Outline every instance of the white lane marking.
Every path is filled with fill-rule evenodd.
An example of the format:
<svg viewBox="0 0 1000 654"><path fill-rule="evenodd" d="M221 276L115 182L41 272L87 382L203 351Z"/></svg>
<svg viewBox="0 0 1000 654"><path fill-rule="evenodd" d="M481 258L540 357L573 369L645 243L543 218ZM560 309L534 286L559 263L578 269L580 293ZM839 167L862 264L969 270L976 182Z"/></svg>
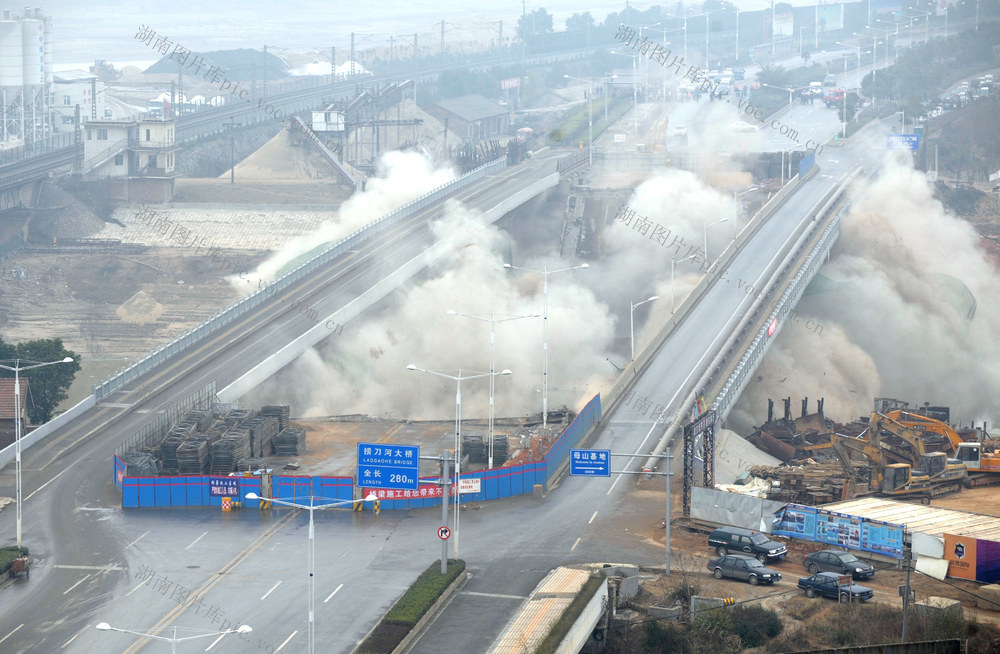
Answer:
<svg viewBox="0 0 1000 654"><path fill-rule="evenodd" d="M147 530L146 532L141 535L136 539L128 545L127 545L125 549L129 549L137 543L150 532Z"/></svg>
<svg viewBox="0 0 1000 654"><path fill-rule="evenodd" d="M296 629L296 631L293 631L291 635L280 645L273 651L277 652L279 651L298 633Z"/></svg>
<svg viewBox="0 0 1000 654"><path fill-rule="evenodd" d="M224 634L221 634L207 647L205 651L207 652L211 650L226 634L222 633Z"/></svg>
<svg viewBox="0 0 1000 654"><path fill-rule="evenodd" d="M92 576L92 574L88 574L81 579L75 584L63 592L63 596L67 594L85 581Z"/></svg>
<svg viewBox="0 0 1000 654"><path fill-rule="evenodd" d="M137 590L144 585L146 585L146 581L144 581L140 583L134 588L126 594L126 597L130 596L133 593Z"/></svg>
<svg viewBox="0 0 1000 654"><path fill-rule="evenodd" d="M263 600L273 592L282 582L280 580L273 585L260 599Z"/></svg>
<svg viewBox="0 0 1000 654"><path fill-rule="evenodd" d="M121 571L126 570L125 568L111 565L103 566L73 565L56 564L52 568L61 569L91 570L106 572L107 571Z"/></svg>
<svg viewBox="0 0 1000 654"><path fill-rule="evenodd" d="M525 596L521 596L502 594L489 593L472 591L459 591L460 594L478 596L483 597L505 599L524 600L529 599Z"/></svg>
<svg viewBox="0 0 1000 654"><path fill-rule="evenodd" d="M1 639L0 638L0 643L4 642L8 638L25 625L21 624Z"/></svg>
<svg viewBox="0 0 1000 654"><path fill-rule="evenodd" d="M597 515L598 515L598 511L595 511L588 522L588 524L592 524Z"/></svg>
<svg viewBox="0 0 1000 654"><path fill-rule="evenodd" d="M581 541L581 538L583 537L578 537L571 548L571 551L574 551L577 546Z"/></svg>
<svg viewBox="0 0 1000 654"><path fill-rule="evenodd" d="M210 532L206 531L193 541L192 543L185 547L185 551L189 549L197 543L202 538Z"/></svg>
<svg viewBox="0 0 1000 654"><path fill-rule="evenodd" d="M79 631L69 640L61 646L61 650L65 648L69 645L82 633L87 629L89 629L91 625L88 625Z"/></svg>
<svg viewBox="0 0 1000 654"><path fill-rule="evenodd" d="M60 476L66 472L70 468L66 468L61 472L48 481L37 489L24 498L25 503L26 502L31 499L34 495L44 489L48 485L54 481Z"/></svg>
<svg viewBox="0 0 1000 654"><path fill-rule="evenodd" d="M343 584L340 584L324 601L324 603L327 603L343 586Z"/></svg>

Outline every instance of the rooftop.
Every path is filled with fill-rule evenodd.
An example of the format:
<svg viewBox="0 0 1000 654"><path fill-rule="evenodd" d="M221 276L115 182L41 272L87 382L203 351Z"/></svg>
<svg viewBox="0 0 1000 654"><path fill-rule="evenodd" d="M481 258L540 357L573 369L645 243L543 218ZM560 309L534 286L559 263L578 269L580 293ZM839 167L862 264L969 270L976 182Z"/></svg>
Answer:
<svg viewBox="0 0 1000 654"><path fill-rule="evenodd" d="M984 540L1000 541L1000 517L933 507L873 497L852 500L823 505L823 509L904 525L907 531L917 532L940 537L943 533L971 537Z"/></svg>
<svg viewBox="0 0 1000 654"><path fill-rule="evenodd" d="M449 113L469 122L480 120L508 113L508 109L484 97L473 94L439 101L437 105Z"/></svg>
<svg viewBox="0 0 1000 654"><path fill-rule="evenodd" d="M11 378L0 378L0 419L14 419L16 414L15 409L15 403L14 390L15 380ZM23 417L28 389L28 381L21 378L20 382L21 408Z"/></svg>

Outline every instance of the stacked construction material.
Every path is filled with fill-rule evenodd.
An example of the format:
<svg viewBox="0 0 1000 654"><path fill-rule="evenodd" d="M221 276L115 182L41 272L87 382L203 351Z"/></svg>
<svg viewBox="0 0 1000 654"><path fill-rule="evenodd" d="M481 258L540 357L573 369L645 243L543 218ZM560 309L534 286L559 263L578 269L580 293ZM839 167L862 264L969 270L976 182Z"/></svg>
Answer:
<svg viewBox="0 0 1000 654"><path fill-rule="evenodd" d="M176 454L180 475L200 475L209 473L209 447L207 442L203 440L186 440L177 448Z"/></svg>
<svg viewBox="0 0 1000 654"><path fill-rule="evenodd" d="M280 432L274 441L275 447L275 453L279 456L289 456L300 455L304 453L306 449L306 434L305 429L299 428L287 428Z"/></svg>
<svg viewBox="0 0 1000 654"><path fill-rule="evenodd" d="M288 427L290 415L290 405L269 405L261 407L261 414L267 416L277 416L279 420L278 428L278 432L282 431Z"/></svg>
<svg viewBox="0 0 1000 654"><path fill-rule="evenodd" d="M125 475L131 477L141 477L156 476L159 471L155 458L150 453L138 451L134 451L125 453L122 458L126 466Z"/></svg>
<svg viewBox="0 0 1000 654"><path fill-rule="evenodd" d="M179 468L177 456L177 448L184 442L181 436L169 435L160 443L160 456L162 463L162 470L164 474L174 475L179 474Z"/></svg>
<svg viewBox="0 0 1000 654"><path fill-rule="evenodd" d="M484 438L481 434L463 434L462 445L462 453L467 456L471 463L482 463L486 460L487 450Z"/></svg>
<svg viewBox="0 0 1000 654"><path fill-rule="evenodd" d="M245 427L231 427L213 443L211 467L213 474L226 474L236 471L236 465L238 461L251 455L250 446L250 430Z"/></svg>
<svg viewBox="0 0 1000 654"><path fill-rule="evenodd" d="M239 428L249 431L250 456L266 456L271 454L271 442L278 432L277 425L279 419L275 416L263 416L257 414L240 422Z"/></svg>
<svg viewBox="0 0 1000 654"><path fill-rule="evenodd" d="M212 411L207 410L190 410L185 416L182 422L185 423L194 423L196 426L196 430L200 432L207 432L212 423L213 419Z"/></svg>
<svg viewBox="0 0 1000 654"><path fill-rule="evenodd" d="M493 453L493 467L501 467L507 460L509 456L509 438L507 433L503 432L494 432Z"/></svg>

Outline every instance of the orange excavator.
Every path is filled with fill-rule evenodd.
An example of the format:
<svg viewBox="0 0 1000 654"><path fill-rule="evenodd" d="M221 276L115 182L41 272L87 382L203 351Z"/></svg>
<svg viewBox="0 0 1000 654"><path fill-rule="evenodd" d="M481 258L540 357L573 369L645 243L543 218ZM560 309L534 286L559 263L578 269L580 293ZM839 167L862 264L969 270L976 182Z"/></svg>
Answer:
<svg viewBox="0 0 1000 654"><path fill-rule="evenodd" d="M970 487L996 485L1000 484L1000 455L991 444L984 442L963 440L953 428L944 422L928 416L908 411L903 408L889 411L884 415L891 420L919 433L923 440L937 439L941 441L945 451L952 458L964 463L969 472L964 485Z"/></svg>

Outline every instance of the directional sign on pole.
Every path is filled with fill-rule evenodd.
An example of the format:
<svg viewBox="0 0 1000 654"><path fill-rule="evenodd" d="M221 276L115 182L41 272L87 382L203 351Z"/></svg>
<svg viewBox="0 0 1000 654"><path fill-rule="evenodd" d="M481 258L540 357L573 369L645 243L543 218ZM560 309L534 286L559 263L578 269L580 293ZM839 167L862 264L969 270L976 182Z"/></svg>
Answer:
<svg viewBox="0 0 1000 654"><path fill-rule="evenodd" d="M440 539L445 540L449 538L451 534L451 530L446 526L442 526L437 530L437 534Z"/></svg>
<svg viewBox="0 0 1000 654"><path fill-rule="evenodd" d="M570 449L570 476L600 476L611 477L610 464L610 450L598 450Z"/></svg>
<svg viewBox="0 0 1000 654"><path fill-rule="evenodd" d="M419 446L411 446L358 442L357 482L360 487L376 489L389 489L418 490L419 456Z"/></svg>

